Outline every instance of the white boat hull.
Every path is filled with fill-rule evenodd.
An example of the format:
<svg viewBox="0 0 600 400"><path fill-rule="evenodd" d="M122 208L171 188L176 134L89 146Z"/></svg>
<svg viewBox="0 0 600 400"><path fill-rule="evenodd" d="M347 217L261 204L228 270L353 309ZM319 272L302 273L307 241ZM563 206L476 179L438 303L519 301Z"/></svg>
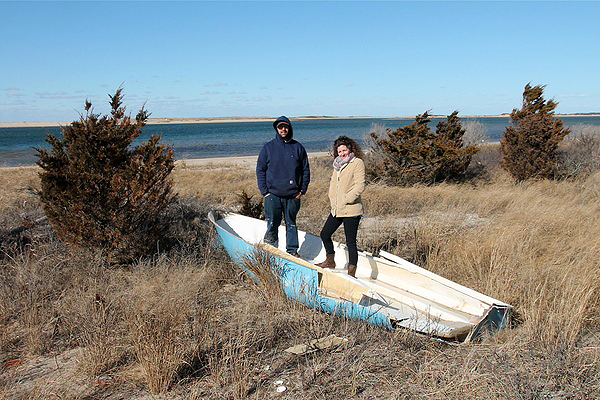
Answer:
<svg viewBox="0 0 600 400"><path fill-rule="evenodd" d="M280 228L280 248L262 244L267 222L233 213L219 215L212 211L208 217L214 224L226 250L234 260L240 262L258 248L273 254L283 266L281 279L286 295L321 310L367 321L393 329L406 328L425 334L448 339L471 340L504 328L512 310L512 306L446 279L390 253L382 252L377 256L360 251L355 279L347 275L348 252L344 244L335 243L335 253L336 269L324 269L314 265L325 259L325 251L319 237L299 231L299 253L302 259L291 256L285 252L285 227Z"/></svg>

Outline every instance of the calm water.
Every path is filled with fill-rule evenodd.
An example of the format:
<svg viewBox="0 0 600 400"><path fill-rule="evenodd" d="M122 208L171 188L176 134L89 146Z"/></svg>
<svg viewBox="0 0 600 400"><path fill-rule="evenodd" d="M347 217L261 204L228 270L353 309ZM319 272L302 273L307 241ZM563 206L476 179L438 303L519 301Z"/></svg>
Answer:
<svg viewBox="0 0 600 400"><path fill-rule="evenodd" d="M232 123L214 123L147 125L143 130L143 134L136 140L135 144L147 139L153 134L162 134L163 141L167 142L173 146L176 159L203 158L231 156L257 155L262 145L276 135L270 122L234 122ZM374 124L394 129L414 122L414 118L399 119L381 118L365 118L363 119L334 119L293 121L294 137L303 144L308 152L326 151L337 136L346 135L355 139L360 143ZM38 127L36 128L0 128L0 166L12 166L33 165L36 160L34 147L50 147L43 141L47 132L58 137L62 137L60 127ZM508 117L486 117L468 118L464 117L461 121L477 120L483 124L491 141L499 141L509 121ZM575 117L561 117L567 126L584 125L600 125L600 117L579 116ZM441 119L433 119L432 124L436 124Z"/></svg>

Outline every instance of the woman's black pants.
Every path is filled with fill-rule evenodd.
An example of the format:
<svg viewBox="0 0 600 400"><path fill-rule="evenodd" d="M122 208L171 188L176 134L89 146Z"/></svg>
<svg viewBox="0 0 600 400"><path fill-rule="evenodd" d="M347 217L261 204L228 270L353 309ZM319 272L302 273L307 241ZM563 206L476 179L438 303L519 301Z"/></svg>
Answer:
<svg viewBox="0 0 600 400"><path fill-rule="evenodd" d="M332 236L342 223L344 226L344 231L346 239L346 244L349 254L349 265L356 265L358 260L357 243L357 232L361 216L347 217L333 217L330 213L320 233L320 236L327 254L334 254L335 252L332 240Z"/></svg>

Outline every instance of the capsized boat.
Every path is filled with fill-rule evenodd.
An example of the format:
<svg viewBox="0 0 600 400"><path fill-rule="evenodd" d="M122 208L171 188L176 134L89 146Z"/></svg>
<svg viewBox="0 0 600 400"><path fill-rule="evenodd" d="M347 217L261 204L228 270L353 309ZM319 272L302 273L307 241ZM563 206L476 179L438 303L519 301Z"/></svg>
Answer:
<svg viewBox="0 0 600 400"><path fill-rule="evenodd" d="M505 328L513 307L507 304L444 278L390 253L382 251L376 256L360 250L355 279L347 274L348 252L344 244L334 242L336 269L325 269L314 265L325 260L325 252L320 237L298 231L300 247L298 251L300 258L285 253L285 227L279 227L279 248L262 243L267 226L265 221L237 214L211 211L207 217L213 224L227 252L237 264L241 264L258 249L271 253L279 264L280 278L286 296L323 311L363 320L392 329L405 328L439 338L463 341L470 341Z"/></svg>

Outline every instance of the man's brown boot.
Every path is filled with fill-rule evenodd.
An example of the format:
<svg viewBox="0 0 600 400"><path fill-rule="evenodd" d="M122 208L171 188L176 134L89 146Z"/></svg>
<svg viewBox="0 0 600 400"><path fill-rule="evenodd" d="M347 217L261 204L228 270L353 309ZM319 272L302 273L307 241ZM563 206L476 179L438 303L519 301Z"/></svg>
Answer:
<svg viewBox="0 0 600 400"><path fill-rule="evenodd" d="M335 254L327 254L326 257L325 261L317 264L316 265L322 268L328 268L333 269L335 268L335 264L334 257L335 259Z"/></svg>
<svg viewBox="0 0 600 400"><path fill-rule="evenodd" d="M348 275L355 277L357 266L355 265L348 265Z"/></svg>

